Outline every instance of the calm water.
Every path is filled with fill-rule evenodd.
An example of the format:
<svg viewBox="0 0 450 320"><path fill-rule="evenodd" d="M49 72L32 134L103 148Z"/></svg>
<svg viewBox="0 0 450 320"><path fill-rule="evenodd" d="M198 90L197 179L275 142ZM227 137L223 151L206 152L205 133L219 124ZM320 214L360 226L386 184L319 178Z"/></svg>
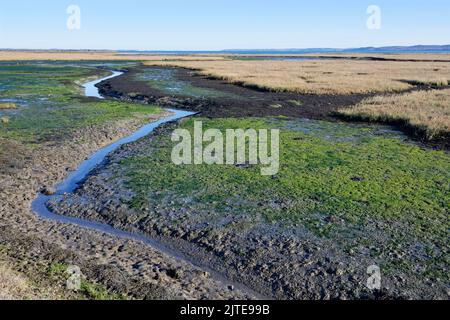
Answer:
<svg viewBox="0 0 450 320"><path fill-rule="evenodd" d="M112 72L113 74L111 75L98 80L92 81L84 84L83 86L85 89L85 96L88 97L93 97L101 99L105 99L100 94L98 88L95 86L103 81L119 76L123 74L123 72L113 71Z"/></svg>

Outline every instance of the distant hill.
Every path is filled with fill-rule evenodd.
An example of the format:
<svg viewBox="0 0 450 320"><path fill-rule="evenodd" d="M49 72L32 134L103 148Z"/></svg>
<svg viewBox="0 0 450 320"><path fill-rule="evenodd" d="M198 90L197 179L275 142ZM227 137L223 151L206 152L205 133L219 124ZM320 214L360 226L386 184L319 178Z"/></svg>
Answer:
<svg viewBox="0 0 450 320"><path fill-rule="evenodd" d="M309 48L305 49L232 49L219 51L222 53L243 54L292 54L313 53L323 53L338 52L342 52L344 49L324 48Z"/></svg>
<svg viewBox="0 0 450 320"><path fill-rule="evenodd" d="M450 53L450 45L416 45L414 46L399 46L377 47L367 47L342 50L345 52L351 52L372 53L403 53L407 52L414 53L436 53L443 52Z"/></svg>

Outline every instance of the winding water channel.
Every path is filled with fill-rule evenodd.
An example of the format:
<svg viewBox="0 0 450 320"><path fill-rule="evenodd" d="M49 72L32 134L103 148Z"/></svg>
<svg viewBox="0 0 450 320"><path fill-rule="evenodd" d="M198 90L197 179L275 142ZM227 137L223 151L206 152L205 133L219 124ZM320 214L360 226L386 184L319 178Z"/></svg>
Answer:
<svg viewBox="0 0 450 320"><path fill-rule="evenodd" d="M104 97L99 93L99 89L97 87L98 84L102 82L119 76L123 74L123 72L116 71L112 71L111 70L112 74L103 78L89 82L88 82L82 85L85 90L85 96L88 97L94 97L100 99L104 99Z"/></svg>
<svg viewBox="0 0 450 320"><path fill-rule="evenodd" d="M181 253L171 249L157 241L146 236L123 231L106 224L91 221L74 217L64 216L53 213L47 208L46 204L52 197L66 193L73 193L77 187L90 173L94 168L103 162L108 155L123 145L136 141L144 137L161 125L194 115L194 112L170 109L166 109L171 115L154 122L150 123L142 127L131 135L117 141L97 151L89 158L80 164L76 170L70 173L66 179L56 186L56 193L52 195L39 194L32 204L32 209L39 218L51 221L74 225L88 229L98 231L121 238L138 241L169 255L173 257L187 262L205 271L209 272L214 279L226 284L232 284L237 288L255 297L261 298L260 295L244 285L230 281L215 271L203 265L199 265ZM106 80L122 75L122 72L112 71L112 75L93 81L84 84L85 92L85 96L105 99L100 94L96 85Z"/></svg>

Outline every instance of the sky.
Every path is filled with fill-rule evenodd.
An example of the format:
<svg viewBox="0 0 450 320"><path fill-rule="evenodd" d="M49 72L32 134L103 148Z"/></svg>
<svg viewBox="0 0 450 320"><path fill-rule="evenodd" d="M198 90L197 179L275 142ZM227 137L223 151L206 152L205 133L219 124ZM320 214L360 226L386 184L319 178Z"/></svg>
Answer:
<svg viewBox="0 0 450 320"><path fill-rule="evenodd" d="M450 0L317 0L311 1L289 0L72 0L0 0L0 48L31 49L80 49L145 50L199 50L254 49L321 48L349 48L371 46L431 44L450 44ZM367 28L367 21L373 15L366 12L370 4L380 7L380 29ZM69 5L76 5L80 10L80 29L68 29L67 20L74 17L66 12Z"/></svg>

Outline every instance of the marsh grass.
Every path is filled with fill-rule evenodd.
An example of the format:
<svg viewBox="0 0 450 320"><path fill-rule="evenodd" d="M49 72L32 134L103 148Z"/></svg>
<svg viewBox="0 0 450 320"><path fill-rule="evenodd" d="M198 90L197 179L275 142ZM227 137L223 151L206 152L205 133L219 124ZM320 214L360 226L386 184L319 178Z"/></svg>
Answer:
<svg viewBox="0 0 450 320"><path fill-rule="evenodd" d="M444 137L449 135L450 129L450 89L441 90L421 91L401 94L382 96L378 96L366 99L357 105L339 111L339 114L349 118L370 121L393 123L400 123L413 129L421 133L423 132L425 137L430 140Z"/></svg>
<svg viewBox="0 0 450 320"><path fill-rule="evenodd" d="M227 55L212 54L210 55L201 54L183 55L171 55L149 54L127 54L109 51L100 52L64 51L0 51L0 61L131 61L160 61L167 60L171 61L175 60L190 60L194 61L203 60L223 60Z"/></svg>
<svg viewBox="0 0 450 320"><path fill-rule="evenodd" d="M391 92L398 92L411 88L413 83L446 85L450 79L450 64L443 62L411 62L334 60L277 61L257 61L225 60L223 61L192 61L164 62L146 61L146 65L162 65L177 66L196 70L203 75L220 79L239 85L274 91L286 91L304 94L345 94Z"/></svg>
<svg viewBox="0 0 450 320"><path fill-rule="evenodd" d="M18 105L14 103L0 103L0 110L3 109L7 110L8 109L17 109L18 107Z"/></svg>
<svg viewBox="0 0 450 320"><path fill-rule="evenodd" d="M318 53L296 54L272 54L268 55L264 54L246 54L238 55L238 57L246 58L257 57L300 57L311 57L332 59L335 58L342 58L358 60L365 59L386 59L391 60L393 59L401 61L450 61L450 54L446 53L413 53L407 54L403 53L393 54L362 53L337 53Z"/></svg>
<svg viewBox="0 0 450 320"><path fill-rule="evenodd" d="M244 59L250 59L253 57L311 57L322 57L331 58L335 57L356 59L375 58L405 60L431 61L435 60L450 61L450 54L439 54L435 53L431 54L387 54L365 53L358 54L340 53L329 53L287 54L188 54L172 55L150 54L127 54L110 51L85 52L81 51L59 51L55 50L41 51L22 51L18 50L12 51L4 50L0 50L0 61L35 61L39 60L64 61L127 61L131 60L140 61L162 61L187 60L194 61L221 60L237 58Z"/></svg>

